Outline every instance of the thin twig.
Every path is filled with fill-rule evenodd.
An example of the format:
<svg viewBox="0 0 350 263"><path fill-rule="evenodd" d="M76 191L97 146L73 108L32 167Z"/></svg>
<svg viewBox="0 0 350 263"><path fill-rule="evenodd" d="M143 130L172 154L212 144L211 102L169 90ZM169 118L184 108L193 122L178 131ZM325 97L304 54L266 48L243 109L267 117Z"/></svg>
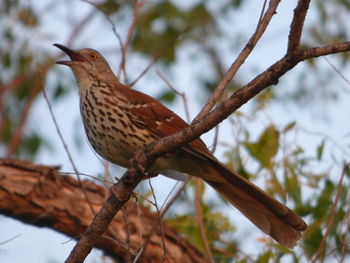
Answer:
<svg viewBox="0 0 350 263"><path fill-rule="evenodd" d="M261 37L265 31L273 16L276 12L276 10L279 4L280 0L271 0L268 9L262 19L259 20L257 27L255 31L251 37L248 42L242 50L239 55L230 67L224 76L219 83L206 104L192 122L196 122L200 119L204 117L212 110L224 91L226 89L238 70L245 61L250 54L254 48L256 44ZM265 9L265 3L262 8Z"/></svg>
<svg viewBox="0 0 350 263"><path fill-rule="evenodd" d="M350 86L350 80L344 76L344 74L330 61L327 57L323 57L326 61L337 74Z"/></svg>
<svg viewBox="0 0 350 263"><path fill-rule="evenodd" d="M0 242L0 246L1 246L14 240L20 237L22 234L18 234L4 241Z"/></svg>
<svg viewBox="0 0 350 263"><path fill-rule="evenodd" d="M130 224L127 218L127 213L124 206L123 208L122 206L121 210L124 222L125 222L126 231L126 235L125 239L126 239L125 243L127 246L127 251L130 251L130 238L131 234L130 229ZM131 261L131 258L129 257L128 261Z"/></svg>
<svg viewBox="0 0 350 263"><path fill-rule="evenodd" d="M163 218L167 212L174 203L177 200L181 193L186 187L189 180L188 180L182 184L177 191L170 200L170 201L166 203L165 207L163 209L164 204L162 205L161 210L160 217ZM141 249L143 254L146 250L149 243L150 239L158 226L158 225L159 224L155 223L147 235L145 235L145 239L140 251ZM168 197L172 193L174 188L173 188L169 194Z"/></svg>
<svg viewBox="0 0 350 263"><path fill-rule="evenodd" d="M135 263L140 262L138 261L141 256L142 255L144 250L144 246L142 246L138 252L135 258L134 257L133 263Z"/></svg>
<svg viewBox="0 0 350 263"><path fill-rule="evenodd" d="M122 46L122 47L121 51L122 55L121 63L120 63L117 75L120 79L120 76L123 71L124 75L125 81L127 84L128 80L126 72L126 56L127 50L131 42L132 37L135 29L138 15L141 8L146 4L148 0L146 0L139 2L138 0L134 0L134 13L133 18L128 30L127 35L125 42Z"/></svg>
<svg viewBox="0 0 350 263"><path fill-rule="evenodd" d="M44 98L46 102L49 109L49 112L52 119L58 135L66 153L75 173L77 177L79 183L82 188L82 191L90 208L91 211L95 216L96 212L86 192L85 187L82 182L80 175L80 173L77 168L74 162L67 145L60 130L58 123L54 115L51 103L47 95L46 90L43 84L42 79L41 73L39 70L40 85L42 89Z"/></svg>
<svg viewBox="0 0 350 263"><path fill-rule="evenodd" d="M164 217L163 209L167 203L169 199L179 183L179 181L176 181L175 185L173 187L168 194L163 203L161 207L160 207L162 218ZM176 195L175 193L174 197Z"/></svg>
<svg viewBox="0 0 350 263"><path fill-rule="evenodd" d="M136 196L135 200L136 198L135 204L136 202L137 212L138 223L139 235L139 240L140 244L142 243L143 229L143 225L141 220L142 216L142 212L140 208L140 202L139 204L138 199Z"/></svg>
<svg viewBox="0 0 350 263"><path fill-rule="evenodd" d="M330 233L334 223L335 217L337 213L337 209L339 201L343 188L343 180L347 172L347 169L349 169L349 164L347 163L348 164L344 164L340 179L339 180L335 199L332 207L332 211L330 215L330 218L327 225L325 234L324 234L317 251L314 258L312 260L313 263L317 262L320 257L321 257L323 252L324 252L324 246L327 239Z"/></svg>
<svg viewBox="0 0 350 263"><path fill-rule="evenodd" d="M163 47L159 52L154 55L152 60L146 67L133 81L128 84L129 87L133 87L150 69L168 50L170 48L175 45L175 44L179 39L185 32L189 31L190 27L186 27L186 28L178 33L173 39L169 41L170 42Z"/></svg>
<svg viewBox="0 0 350 263"><path fill-rule="evenodd" d="M190 27L186 27L185 29L180 32L171 40L157 53L154 55L152 60L140 74L131 82L127 85L130 87L134 86L149 70L165 53L168 49L175 45L176 43L182 35L190 29Z"/></svg>
<svg viewBox="0 0 350 263"><path fill-rule="evenodd" d="M104 10L97 4L88 0L82 0L82 1L87 3L93 6L103 13L104 16L107 20L111 26L112 27L112 31L116 37L118 41L120 48L121 51L123 46L122 40L120 35L117 31L115 26L112 20L108 14L107 14L105 10Z"/></svg>
<svg viewBox="0 0 350 263"><path fill-rule="evenodd" d="M189 181L189 179L186 180L186 181L182 183L182 184L177 191L166 205L162 210L161 212L161 216L164 217L167 212L173 204L178 198L183 191L186 187Z"/></svg>
<svg viewBox="0 0 350 263"><path fill-rule="evenodd" d="M92 21L92 17L96 14L95 9L92 10L86 15L75 27L70 34L67 41L66 40L67 46L71 46L72 45L74 40L77 39L78 34L82 32L83 28L89 23Z"/></svg>
<svg viewBox="0 0 350 263"><path fill-rule="evenodd" d="M164 232L163 223L162 217L158 206L157 199L155 195L153 187L150 179L148 179L148 180L151 190L155 205L156 210L159 218L159 222L161 234L162 239L163 255L161 262L164 262L167 256L167 248L165 242Z"/></svg>
<svg viewBox="0 0 350 263"><path fill-rule="evenodd" d="M167 84L167 86L182 98L185 111L186 117L187 122L189 123L190 121L190 114L189 110L187 97L185 93L183 92L181 92L173 86L170 82L161 72L157 70L156 72L159 77Z"/></svg>
<svg viewBox="0 0 350 263"><path fill-rule="evenodd" d="M195 178L195 203L196 219L199 229L202 241L204 246L205 252L207 259L210 263L215 263L212 253L210 249L208 240L207 238L205 229L204 224L204 220L202 210L202 206L201 201L203 193L202 190L204 186L204 182L199 178Z"/></svg>

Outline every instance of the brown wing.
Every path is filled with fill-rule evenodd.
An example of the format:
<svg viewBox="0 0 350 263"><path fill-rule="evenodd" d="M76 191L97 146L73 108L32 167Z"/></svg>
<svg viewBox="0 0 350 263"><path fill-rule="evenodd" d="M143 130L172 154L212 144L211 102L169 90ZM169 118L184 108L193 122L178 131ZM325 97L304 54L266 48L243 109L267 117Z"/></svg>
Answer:
<svg viewBox="0 0 350 263"><path fill-rule="evenodd" d="M202 178L221 194L236 207L261 230L283 245L292 248L301 237L301 232L306 230L307 226L305 222L294 212L281 203L247 180L229 169L220 163L208 150L203 142L199 138L181 148L195 156L212 162L214 169L210 169L211 177ZM126 98L131 104L130 111L143 125L147 125L155 139L161 138L175 133L189 126L186 122L173 112L151 97L145 94L124 87L123 92Z"/></svg>
<svg viewBox="0 0 350 263"><path fill-rule="evenodd" d="M155 99L143 93L129 88L123 85L117 88L121 89L122 93L130 104L130 113L135 117L137 117L139 122L146 126L151 132L153 136L157 139L171 135L189 126L184 120L175 113L166 107ZM184 148L193 153L197 152L206 155L208 154L211 155L203 141L200 139L194 139L189 145L184 147Z"/></svg>

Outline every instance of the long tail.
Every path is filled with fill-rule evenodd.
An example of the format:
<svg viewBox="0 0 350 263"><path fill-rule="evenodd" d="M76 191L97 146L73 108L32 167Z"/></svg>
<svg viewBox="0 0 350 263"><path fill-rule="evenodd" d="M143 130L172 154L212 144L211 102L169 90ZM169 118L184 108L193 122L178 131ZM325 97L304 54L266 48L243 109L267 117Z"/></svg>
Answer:
<svg viewBox="0 0 350 263"><path fill-rule="evenodd" d="M220 180L207 180L207 183L220 193L233 205L238 209L254 224L265 233L269 235L279 243L289 248L293 248L301 237L301 232L307 230L307 225L301 217L280 202L270 196L262 190L241 176L230 170L219 162L214 161L215 171L215 178Z"/></svg>

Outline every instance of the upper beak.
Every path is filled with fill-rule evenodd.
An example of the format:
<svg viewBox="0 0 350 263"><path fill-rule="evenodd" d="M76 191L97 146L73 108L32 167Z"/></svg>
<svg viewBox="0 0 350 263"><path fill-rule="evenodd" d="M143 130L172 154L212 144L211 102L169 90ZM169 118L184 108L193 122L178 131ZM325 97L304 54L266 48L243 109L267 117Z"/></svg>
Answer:
<svg viewBox="0 0 350 263"><path fill-rule="evenodd" d="M69 66L75 61L79 61L81 62L85 61L84 58L75 51L74 51L63 45L59 44L53 44L53 46L55 46L63 51L70 57L71 61L58 61L55 63L59 64L63 64Z"/></svg>

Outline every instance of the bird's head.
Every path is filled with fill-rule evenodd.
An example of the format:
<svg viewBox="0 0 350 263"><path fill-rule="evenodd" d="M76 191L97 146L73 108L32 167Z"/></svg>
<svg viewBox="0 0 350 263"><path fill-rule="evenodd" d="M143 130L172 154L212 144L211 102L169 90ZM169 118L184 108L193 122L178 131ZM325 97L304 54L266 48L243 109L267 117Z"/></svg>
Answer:
<svg viewBox="0 0 350 263"><path fill-rule="evenodd" d="M65 52L69 56L71 60L69 61L58 61L55 63L65 65L70 67L73 71L79 83L80 78L84 78L89 74L96 76L110 75L111 74L114 76L110 67L104 57L100 53L95 50L89 48L77 50L72 50L65 46L60 44L55 44L53 45Z"/></svg>

